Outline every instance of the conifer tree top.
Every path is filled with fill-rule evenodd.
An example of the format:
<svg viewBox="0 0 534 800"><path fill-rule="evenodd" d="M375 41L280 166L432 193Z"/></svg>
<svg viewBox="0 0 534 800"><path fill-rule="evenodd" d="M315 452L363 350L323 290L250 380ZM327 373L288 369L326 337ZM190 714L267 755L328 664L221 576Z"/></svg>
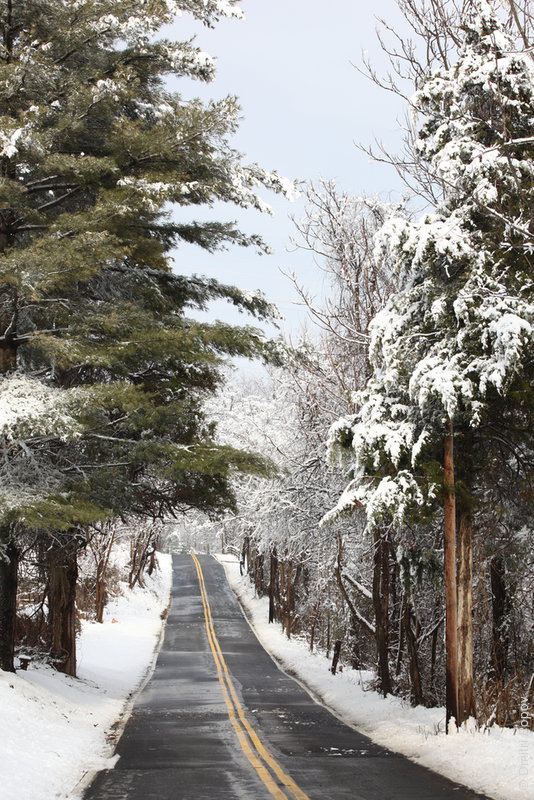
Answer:
<svg viewBox="0 0 534 800"><path fill-rule="evenodd" d="M360 409L355 417L337 422L330 434L331 451L351 449L353 479L329 519L362 501L371 521L390 515L400 524L407 509L433 502L440 492L441 471L431 464L438 459L447 419L466 429L482 430L494 416L498 422L501 399L514 397L516 402L526 402L526 386L531 385L534 311L531 216L534 199L534 138L531 133L534 116L534 64L530 53L520 53L501 27L489 3L482 2L479 15L465 19L464 42L456 64L431 75L415 95L415 104L423 116L416 145L443 187L443 198L436 210L416 220L388 219L377 239L377 255L395 265L402 285L371 324L370 358L372 374L365 390L355 396Z"/></svg>

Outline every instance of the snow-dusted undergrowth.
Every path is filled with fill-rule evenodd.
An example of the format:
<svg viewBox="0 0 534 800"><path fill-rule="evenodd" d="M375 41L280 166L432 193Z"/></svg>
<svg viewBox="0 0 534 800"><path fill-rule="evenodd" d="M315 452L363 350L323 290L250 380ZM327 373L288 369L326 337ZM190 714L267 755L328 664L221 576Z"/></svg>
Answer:
<svg viewBox="0 0 534 800"><path fill-rule="evenodd" d="M167 607L172 577L171 556L158 554L159 568L147 582L147 589L124 590L123 595L111 601L106 610L103 624L84 622L78 646L78 679L73 679L44 666L32 667L15 675L0 671L0 704L3 736L0 742L0 774L2 782L2 797L24 800L71 800L78 797L89 773L113 765L113 742L109 737L110 731L121 717L131 695L139 686L150 667L162 627L161 613Z"/></svg>
<svg viewBox="0 0 534 800"><path fill-rule="evenodd" d="M279 625L268 625L268 598L258 599L247 577L240 577L237 560L231 555L216 556L224 565L230 584L238 597L259 640L284 669L294 675L340 718L383 746L404 754L414 761L469 787L499 800L530 800L534 795L534 733L519 728L515 730L496 727L483 731L473 723L456 733L444 735L445 710L441 708L412 707L398 698L383 698L375 692L364 688L372 674L347 670L334 676L329 672L329 663L323 654L310 653L305 642L287 639Z"/></svg>

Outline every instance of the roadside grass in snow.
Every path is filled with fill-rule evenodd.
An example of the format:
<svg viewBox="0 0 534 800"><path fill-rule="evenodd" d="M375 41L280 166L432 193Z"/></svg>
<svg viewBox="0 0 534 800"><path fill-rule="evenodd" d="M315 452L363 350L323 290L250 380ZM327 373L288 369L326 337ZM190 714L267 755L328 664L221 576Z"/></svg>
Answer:
<svg viewBox="0 0 534 800"><path fill-rule="evenodd" d="M385 747L405 755L414 761L474 790L499 800L530 800L534 795L534 733L522 728L506 729L495 726L483 730L473 720L460 730L445 734L445 708L413 707L402 699L390 696L385 699L376 692L366 688L373 676L370 672L359 672L348 669L333 676L329 670L330 662L322 653L310 653L307 644L300 640L288 640L279 624L268 624L268 598L257 598L247 576L240 577L238 561L233 555L217 555L217 559L224 565L230 584L243 607L251 625L261 643L287 673L295 677L342 720ZM524 714L533 715L534 709L525 706Z"/></svg>
<svg viewBox="0 0 534 800"><path fill-rule="evenodd" d="M4 734L0 741L1 797L23 800L75 800L85 786L87 777L94 771L113 766L114 731L119 726L129 700L139 687L150 668L162 629L162 613L168 606L172 577L171 555L158 554L159 569L146 579L146 589L136 588L131 592L124 583L122 594L110 601L105 611L103 624L84 621L78 644L78 678L68 677L45 665L31 664L26 672L18 671L16 675L0 671L0 717Z"/></svg>

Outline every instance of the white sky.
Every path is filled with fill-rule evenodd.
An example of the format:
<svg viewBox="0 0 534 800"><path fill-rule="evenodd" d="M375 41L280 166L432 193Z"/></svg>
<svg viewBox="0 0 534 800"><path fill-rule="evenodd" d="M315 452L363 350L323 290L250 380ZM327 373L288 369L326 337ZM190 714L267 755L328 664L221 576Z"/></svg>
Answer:
<svg viewBox="0 0 534 800"><path fill-rule="evenodd" d="M183 16L165 35L178 40L197 34L197 45L218 59L218 78L209 85L181 79L176 88L184 97L219 98L231 93L238 96L243 112L243 122L233 145L245 155L245 162L255 162L296 180L334 179L340 188L354 195L379 193L384 199L397 199L404 191L393 169L373 162L356 147L356 143L371 144L376 138L394 149L401 149L399 122L405 110L395 95L382 91L353 67L360 62L364 50L381 72L387 68L376 37L377 14L399 30L402 22L394 0L376 0L372 4L358 0L242 0L245 20L222 20L212 31ZM286 319L282 329L295 336L306 318L293 286L280 271L295 272L300 282L319 297L323 275L309 254L290 247L290 238L295 232L289 216L303 217L303 200L292 204L265 191L262 195L276 210L273 217L219 203L213 209L193 211L195 219L237 220L246 233L260 233L274 251L272 256L257 256L251 248L234 248L224 253L211 255L192 245L183 245L175 254L175 269L179 272L205 274L246 289L260 289L280 308ZM210 314L230 322L247 323L248 319L217 302Z"/></svg>

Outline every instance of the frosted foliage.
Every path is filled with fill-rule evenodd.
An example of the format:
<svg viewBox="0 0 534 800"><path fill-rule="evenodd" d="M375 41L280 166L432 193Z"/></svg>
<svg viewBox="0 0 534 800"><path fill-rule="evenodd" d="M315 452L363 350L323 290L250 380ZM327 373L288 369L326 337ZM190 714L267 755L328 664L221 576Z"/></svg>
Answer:
<svg viewBox="0 0 534 800"><path fill-rule="evenodd" d="M521 212L502 222L501 261L495 259L495 239L487 245L483 235L471 222L480 205L501 207L506 193L521 191L519 208L531 215L534 160L524 156L529 136L521 139L520 158L500 143L501 116L509 113L518 126L530 130L534 116L534 63L528 54L517 53L497 24L489 3L483 3L473 31L457 65L429 79L415 100L430 117L417 141L420 149L446 181L446 200L441 209L417 222L391 220L381 231L376 249L391 256L405 275L407 287L373 323L371 357L380 370L382 383L387 389L400 378L399 363L409 377L409 396L423 409L437 400L445 413L451 416L461 403L471 410L474 423L490 384L503 393L532 346L533 303L530 281L512 293L506 260L508 248L531 247ZM481 135L476 98L482 94L494 116L487 120L488 135ZM456 295L447 300L448 281L459 273L466 277L455 286ZM491 131L497 144L487 146ZM506 243L513 230L515 242Z"/></svg>
<svg viewBox="0 0 534 800"><path fill-rule="evenodd" d="M437 72L414 97L414 104L430 119L421 129L417 144L419 151L433 166L445 183L446 195L450 200L468 205L478 204L499 209L504 193L515 193L519 184L524 195L523 206L528 208L528 195L533 196L534 163L531 157L525 157L525 145L532 150L532 127L534 120L534 62L529 53L517 52L511 39L500 29L488 3L484 3L471 25L470 35L457 64L450 69ZM484 97L484 108L477 114L476 97ZM519 213L514 223L519 227L526 222Z"/></svg>
<svg viewBox="0 0 534 800"><path fill-rule="evenodd" d="M18 150L17 144L24 134L24 128L19 127L12 131L6 130L4 127L0 132L0 146L1 148L0 155L7 158L12 158L17 154Z"/></svg>
<svg viewBox="0 0 534 800"><path fill-rule="evenodd" d="M400 471L393 477L386 476L372 486L358 478L350 482L340 497L337 503L321 520L321 526L326 526L337 520L341 516L352 512L357 508L364 506L369 523L373 526L385 520L399 526L404 523L407 512L412 509L414 505L421 506L425 503L425 498L421 489L410 471Z"/></svg>
<svg viewBox="0 0 534 800"><path fill-rule="evenodd" d="M533 349L534 310L530 258L534 245L530 222L534 200L534 63L530 54L518 52L496 21L490 4L483 2L475 22L466 26L465 43L457 64L430 77L415 96L415 104L426 117L416 141L420 153L443 182L445 198L436 210L415 221L395 217L386 221L376 238L375 257L394 265L403 288L392 297L370 325L370 360L373 374L365 389L355 397L358 413L351 419L342 419L330 430L329 451L332 460L345 450L354 477L339 502L325 519L329 521L356 503L363 503L371 523L387 516L398 524L410 507L423 505L434 500L439 486L420 469L433 442L441 442L447 417L477 428L485 418L496 391L504 398L516 379L522 376Z"/></svg>
<svg viewBox="0 0 534 800"><path fill-rule="evenodd" d="M283 194L290 200L295 199L298 195L295 185L288 179L273 171L267 171L254 164L246 167L236 163L231 166L228 177L228 188L229 200L244 208L253 207L264 213L272 214L272 208L266 203L253 191L253 187L263 185Z"/></svg>
<svg viewBox="0 0 534 800"><path fill-rule="evenodd" d="M414 222L401 218L393 218L384 224L377 237L375 252L378 258L390 257L402 272L401 278L409 279L416 267L426 263L429 257L441 258L442 272L446 277L449 273L449 266L452 261L477 256L469 232L465 227L465 215L459 210L446 217L438 213L425 215L422 220Z"/></svg>
<svg viewBox="0 0 534 800"><path fill-rule="evenodd" d="M32 150L41 151L41 147L35 140L33 134L35 125L39 112L39 108L33 105L25 114L21 114L20 118L16 121L7 117L0 117L0 156L7 158L14 158L24 151ZM21 120L25 122L25 125L20 125Z"/></svg>
<svg viewBox="0 0 534 800"><path fill-rule="evenodd" d="M63 439L76 437L80 431L79 425L72 415L70 409L73 397L70 391L47 386L38 380L25 376L16 376L4 377L0 382L0 423L3 436L5 440L29 439L36 436L54 436Z"/></svg>
<svg viewBox="0 0 534 800"><path fill-rule="evenodd" d="M75 398L72 390L61 390L44 384L38 380L25 376L14 375L0 379L0 418L1 422L0 451L0 518L17 510L19 521L24 519L20 512L45 500L53 493L61 492L62 479L38 445L46 438L65 440L76 438L81 434L81 428L70 410L74 402L79 403L81 398Z"/></svg>
<svg viewBox="0 0 534 800"><path fill-rule="evenodd" d="M186 11L207 25L211 25L222 17L233 17L239 19L243 18L243 12L237 5L238 0L139 0L135 3L129 2L119 2L114 14L106 14L101 16L92 25L92 29L97 32L107 33L120 39L129 40L151 33L160 28L162 24L171 23ZM76 5L83 7L87 5L86 0L81 0Z"/></svg>
<svg viewBox="0 0 534 800"><path fill-rule="evenodd" d="M284 455L288 442L294 438L294 422L290 414L276 400L274 393L260 384L258 388L245 385L234 388L229 386L217 396L207 402L206 407L208 415L218 423L218 439L220 443L237 448L248 449L265 454L277 464L283 467Z"/></svg>
<svg viewBox="0 0 534 800"><path fill-rule="evenodd" d="M195 540L204 541L211 525L213 539L219 542L222 535L225 546L239 546L243 536L247 536L252 546L260 552L268 552L274 546L285 559L305 559L310 581L331 581L331 571L324 566L332 561L337 545L331 531L318 534L317 527L325 508L334 502L342 488L343 478L324 464L325 449L324 434L326 426L322 413L313 405L319 388L313 383L309 384L309 394L304 402L301 390L288 370L272 370L269 379L259 379L240 382L233 380L208 404L207 411L210 418L218 421L217 436L219 442L262 454L274 463L278 472L269 480L252 476L234 476L233 485L237 500L237 512L211 524L201 520L195 523ZM356 522L347 520L336 526L336 533L346 530L350 535L346 556L361 545L354 536ZM185 542L190 534L181 530L180 539ZM303 372L301 379L307 380Z"/></svg>
<svg viewBox="0 0 534 800"><path fill-rule="evenodd" d="M0 492L0 520L3 515L8 515L12 512L19 511L29 507L33 504L45 501L49 492L57 488L51 481L47 481L39 490L35 484L28 488L14 482L3 482ZM20 521L23 521L23 517L19 517Z"/></svg>
<svg viewBox="0 0 534 800"><path fill-rule="evenodd" d="M252 188L261 185L277 192L281 192L291 201L296 195L295 186L290 180L273 172L263 170L256 165L244 166L238 163L230 163L221 165L226 171L227 182L216 191L221 193L225 200L244 208L252 207L264 213L272 214L272 209ZM211 182L206 184L198 181L190 181L185 183L177 176L177 182L152 182L142 178L127 177L119 180L118 185L136 194L139 200L149 209L155 211L165 202L179 199L180 205L187 205L190 195L192 204L196 202L196 194L213 192L214 188ZM223 152L223 161L229 153Z"/></svg>

